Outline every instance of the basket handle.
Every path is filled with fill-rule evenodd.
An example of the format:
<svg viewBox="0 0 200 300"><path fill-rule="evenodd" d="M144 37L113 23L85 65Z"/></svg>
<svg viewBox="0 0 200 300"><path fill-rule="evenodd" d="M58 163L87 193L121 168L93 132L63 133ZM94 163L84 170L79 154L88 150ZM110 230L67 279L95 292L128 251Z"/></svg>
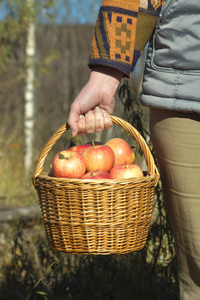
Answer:
<svg viewBox="0 0 200 300"><path fill-rule="evenodd" d="M150 175L159 174L157 169L155 165L153 157L144 139L136 129L130 124L122 119L118 117L112 116L110 116L111 121L125 129L136 141L139 145L141 149L146 160L146 162L148 167L148 171ZM35 178L42 174L43 170L44 163L47 156L50 151L55 144L61 137L69 128L68 124L63 124L54 134L47 143L41 152L36 168L36 170L33 179L33 183L35 187Z"/></svg>

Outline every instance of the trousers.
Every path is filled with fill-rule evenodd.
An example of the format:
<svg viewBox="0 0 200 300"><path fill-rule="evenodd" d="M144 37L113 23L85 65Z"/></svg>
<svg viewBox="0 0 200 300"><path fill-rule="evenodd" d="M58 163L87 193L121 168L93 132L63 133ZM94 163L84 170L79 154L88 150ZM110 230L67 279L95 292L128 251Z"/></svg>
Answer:
<svg viewBox="0 0 200 300"><path fill-rule="evenodd" d="M180 300L200 300L200 114L192 113L186 113L150 108L150 132L155 152L162 183L165 202L174 239L178 266L178 273L180 288Z"/></svg>

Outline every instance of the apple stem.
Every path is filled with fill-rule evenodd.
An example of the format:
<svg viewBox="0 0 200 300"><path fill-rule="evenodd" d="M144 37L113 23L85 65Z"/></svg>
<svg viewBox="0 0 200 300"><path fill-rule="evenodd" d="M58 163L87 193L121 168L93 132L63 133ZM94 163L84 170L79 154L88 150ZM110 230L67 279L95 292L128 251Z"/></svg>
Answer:
<svg viewBox="0 0 200 300"><path fill-rule="evenodd" d="M124 162L124 166L126 169L127 165L127 162L125 160Z"/></svg>
<svg viewBox="0 0 200 300"><path fill-rule="evenodd" d="M93 140L92 141L93 146L95 149L95 144Z"/></svg>

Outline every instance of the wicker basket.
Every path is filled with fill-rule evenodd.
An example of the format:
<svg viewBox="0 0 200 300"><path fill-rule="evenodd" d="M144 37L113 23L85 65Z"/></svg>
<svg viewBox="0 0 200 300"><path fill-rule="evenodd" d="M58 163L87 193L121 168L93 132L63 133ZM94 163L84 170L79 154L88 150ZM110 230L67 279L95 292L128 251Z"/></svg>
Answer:
<svg viewBox="0 0 200 300"><path fill-rule="evenodd" d="M42 151L39 158L33 180L39 199L46 233L50 246L56 250L69 253L96 254L102 255L115 254L122 254L137 251L143 248L147 238L152 212L155 188L159 179L159 175L150 151L144 140L135 128L125 121L117 117L111 116L111 120L123 128L132 135L139 145L144 155L148 168L148 175L143 178L137 179L113 180L89 180L58 178L50 177L43 174L43 167L46 157L53 146L68 128L65 124L59 128L57 132L53 135Z"/></svg>

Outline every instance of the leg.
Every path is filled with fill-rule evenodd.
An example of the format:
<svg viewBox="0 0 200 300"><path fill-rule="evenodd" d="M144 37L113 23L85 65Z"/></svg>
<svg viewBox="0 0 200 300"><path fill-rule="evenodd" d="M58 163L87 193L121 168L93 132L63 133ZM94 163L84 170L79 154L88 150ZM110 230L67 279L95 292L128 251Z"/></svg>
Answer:
<svg viewBox="0 0 200 300"><path fill-rule="evenodd" d="M200 300L200 114L189 114L151 109L150 116L150 131L159 166L166 204L175 241L176 252L177 256L180 287L180 292L181 300Z"/></svg>

